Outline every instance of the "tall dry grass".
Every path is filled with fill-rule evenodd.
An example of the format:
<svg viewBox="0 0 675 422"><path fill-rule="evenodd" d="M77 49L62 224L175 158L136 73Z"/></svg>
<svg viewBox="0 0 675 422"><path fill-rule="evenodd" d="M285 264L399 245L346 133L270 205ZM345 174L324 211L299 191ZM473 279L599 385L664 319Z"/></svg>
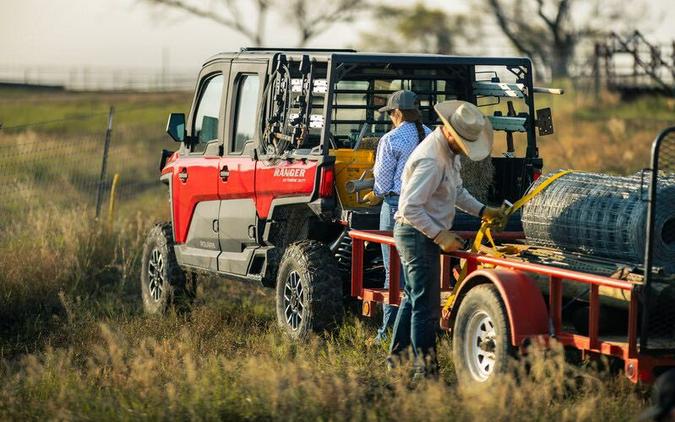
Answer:
<svg viewBox="0 0 675 422"><path fill-rule="evenodd" d="M0 357L30 350L44 344L45 338L52 329L61 326L64 320L70 319L68 301L97 303L107 295L128 296L131 285L137 283L141 249L145 231L153 220L140 214L117 223L113 229L109 229L103 222L92 219L92 213L86 208L61 209L53 208L26 209L26 213L1 229L0 237L0 299ZM98 306L106 306L103 299Z"/></svg>
<svg viewBox="0 0 675 422"><path fill-rule="evenodd" d="M144 236L152 221L148 216L123 217L111 230L82 217L82 211L56 212L44 209L27 215L26 221L3 234L12 239L0 251L0 285L3 328L0 364L0 420L48 419L133 420L180 419L273 420L548 420L630 420L643 405L641 395L621 377L567 364L561 349L546 352L534 349L523 363L517 364L515 376L504 377L490 389L467 389L458 387L453 374L449 338L439 340L439 356L443 366L441 380L411 383L408 366L389 373L384 363L387 347L369 345L376 327L353 317L335 333L312 337L307 343L290 342L276 327L272 291L244 283L204 278L196 306L188 313L151 317L141 314L138 298L139 253Z"/></svg>

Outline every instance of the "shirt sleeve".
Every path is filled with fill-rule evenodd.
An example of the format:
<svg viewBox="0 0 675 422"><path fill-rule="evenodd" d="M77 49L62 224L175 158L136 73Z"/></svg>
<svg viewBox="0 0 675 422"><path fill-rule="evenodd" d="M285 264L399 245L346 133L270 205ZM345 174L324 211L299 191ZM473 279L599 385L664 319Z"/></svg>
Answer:
<svg viewBox="0 0 675 422"><path fill-rule="evenodd" d="M424 207L438 187L442 179L442 171L433 159L423 159L413 163L410 163L413 167L410 175L407 179L399 201L399 212L410 224L430 238L434 239L443 228L438 224L433 221L427 213Z"/></svg>
<svg viewBox="0 0 675 422"><path fill-rule="evenodd" d="M391 140L391 136L384 136L379 140L376 158L373 170L374 180L374 185L373 190L377 196L382 197L390 190L393 184L396 171L397 159L396 154L392 146Z"/></svg>

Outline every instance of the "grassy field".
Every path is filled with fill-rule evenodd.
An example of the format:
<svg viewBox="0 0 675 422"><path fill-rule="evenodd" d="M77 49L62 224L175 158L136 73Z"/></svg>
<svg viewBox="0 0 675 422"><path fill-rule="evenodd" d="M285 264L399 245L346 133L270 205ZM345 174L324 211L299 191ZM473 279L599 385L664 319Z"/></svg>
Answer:
<svg viewBox="0 0 675 422"><path fill-rule="evenodd" d="M139 295L140 250L148 229L156 221L167 219L168 209L161 184L125 197L112 228L92 220L91 206L81 205L73 188L36 192L28 207L1 211L0 241L0 420L15 419L104 420L117 419L378 420L490 420L632 420L645 404L643 393L620 376L565 362L562 350L533 351L528 358L529 373L502 379L492 391L462 389L454 380L448 337L439 339L442 379L411 385L405 367L389 373L384 364L386 347L368 345L375 332L375 323L350 316L339 330L297 344L286 339L276 327L272 291L234 281L201 279L198 302L190 312L152 318L141 314ZM106 111L112 103L118 110L113 138L114 153L110 171L119 171L124 179L153 180L161 148L172 147L163 132L168 111L186 111L190 100L187 94L109 94L33 93L6 91L0 92L0 144L12 147L25 143L83 143L85 137L102 140ZM675 104L672 100L646 99L626 105L606 94L601 105L575 93L550 100L558 134L540 140L540 151L549 169L565 167L628 174L647 165L649 143L660 128L673 123ZM97 154L71 157L68 152L62 159L98 169ZM50 206L35 206L62 196L70 198ZM48 177L56 177L64 168L46 168ZM49 122L64 119L75 119L27 127L28 122ZM31 173L32 162L14 172Z"/></svg>

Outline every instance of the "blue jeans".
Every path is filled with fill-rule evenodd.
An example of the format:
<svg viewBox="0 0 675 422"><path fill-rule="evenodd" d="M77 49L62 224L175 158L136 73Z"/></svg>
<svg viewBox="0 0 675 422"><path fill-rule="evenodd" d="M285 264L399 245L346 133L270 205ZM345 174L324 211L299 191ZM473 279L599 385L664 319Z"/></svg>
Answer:
<svg viewBox="0 0 675 422"><path fill-rule="evenodd" d="M380 224L379 229L389 231L393 230L395 222L394 217L398 207L399 196L386 196L382 202L380 216ZM382 326L378 329L377 340L383 340L388 328L392 327L397 315L398 307L385 304L383 306L383 317ZM385 277L384 288L388 290L390 281L389 266L389 245L381 245L383 261L385 272ZM403 289L403 279L402 277L403 271L401 271L400 286Z"/></svg>
<svg viewBox="0 0 675 422"><path fill-rule="evenodd" d="M389 355L404 357L409 347L412 346L416 361L416 365L431 365L431 371L437 371L436 356L436 332L438 328L440 313L440 264L439 260L440 252L439 247L429 238L410 225L402 224L397 222L394 229L394 236L397 248L401 258L405 283L404 291L405 296L400 305L394 327L394 331Z"/></svg>

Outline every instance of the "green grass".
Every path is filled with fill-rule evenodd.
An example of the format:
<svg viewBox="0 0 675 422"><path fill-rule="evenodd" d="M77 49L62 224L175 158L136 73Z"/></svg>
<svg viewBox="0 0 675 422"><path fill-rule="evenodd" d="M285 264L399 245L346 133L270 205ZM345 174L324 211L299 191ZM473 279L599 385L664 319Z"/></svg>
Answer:
<svg viewBox="0 0 675 422"><path fill-rule="evenodd" d="M145 235L154 222L168 219L165 187L161 184L122 198L113 227L92 220L91 194L81 181L96 179L100 161L95 144L92 152L78 154L68 148L64 155L24 153L22 162L13 157L0 158L0 180L13 186L7 174L41 182L29 186L30 198L0 206L0 420L48 419L129 420L188 419L304 420L552 420L632 420L645 404L642 390L630 385L623 377L565 362L562 350L531 351L527 375L519 366L519 377L505 377L490 391L465 389L456 384L447 336L439 340L442 379L412 385L405 367L391 373L385 368L386 346L371 346L367 341L375 335L375 321L350 316L340 329L297 344L285 338L276 326L273 292L255 285L212 278L201 279L197 304L187 313L155 317L142 315L139 297L140 254ZM0 144L16 154L30 142L43 146L82 145L103 140L107 107L117 107L109 174L119 172L124 182L155 181L160 150L176 148L163 132L168 112L188 110L189 94L143 94L47 93L0 91L0 120L8 127L98 113L95 118L0 131ZM540 152L549 168L566 167L628 173L645 166L649 144L658 128L672 122L673 102L649 99L625 105L611 98L600 108L588 98L573 94L541 101L552 105L558 134L540 140ZM656 118L658 123L643 123L643 110Z"/></svg>

